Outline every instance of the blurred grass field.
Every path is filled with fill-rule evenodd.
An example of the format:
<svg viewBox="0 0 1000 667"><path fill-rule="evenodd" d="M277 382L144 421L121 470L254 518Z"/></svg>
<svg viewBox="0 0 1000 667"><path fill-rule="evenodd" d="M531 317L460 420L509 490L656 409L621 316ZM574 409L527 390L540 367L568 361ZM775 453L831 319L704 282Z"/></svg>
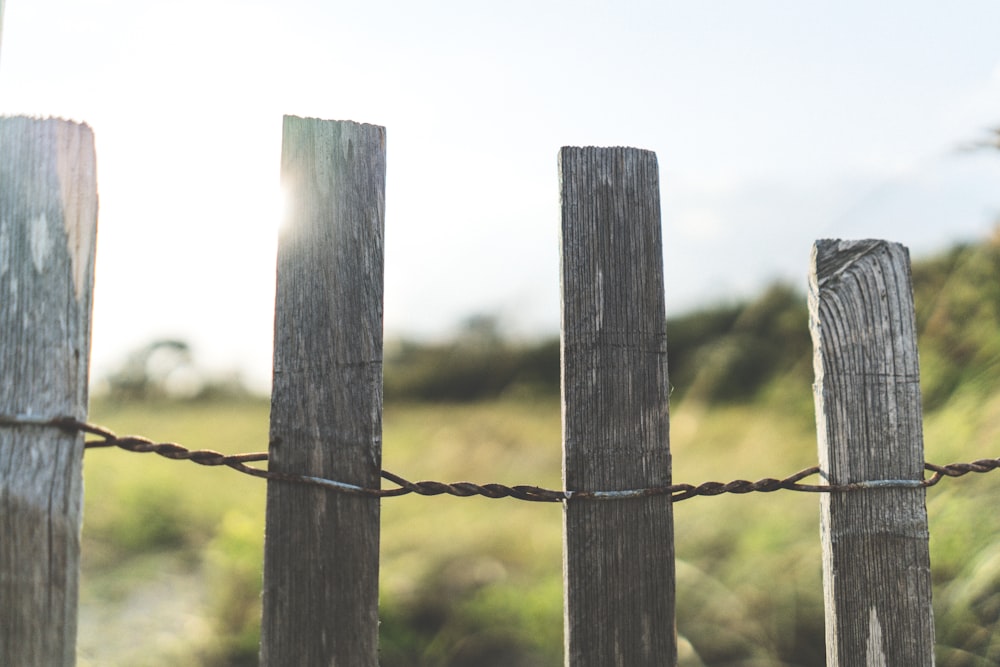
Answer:
<svg viewBox="0 0 1000 667"><path fill-rule="evenodd" d="M228 470L121 451L95 450L86 455L80 642L80 665L256 665L266 482ZM381 611L381 662L382 666L555 665L562 661L561 506L502 499L405 496L382 502ZM817 496L781 492L691 499L675 506L679 624L683 665L823 665L823 626ZM413 479L560 485L560 417L558 400L534 398L458 404L387 404L384 413L384 467ZM946 481L928 491L939 665L1000 665L1000 519L993 510L1000 497L1000 477L984 475ZM707 406L682 402L671 414L675 481L697 482L786 475L816 462L814 424L797 403L781 399L759 406ZM227 453L266 449L268 404L260 400L114 404L95 402L91 417L115 430ZM967 460L1000 454L1000 399L958 395L926 418L927 457L935 462Z"/></svg>

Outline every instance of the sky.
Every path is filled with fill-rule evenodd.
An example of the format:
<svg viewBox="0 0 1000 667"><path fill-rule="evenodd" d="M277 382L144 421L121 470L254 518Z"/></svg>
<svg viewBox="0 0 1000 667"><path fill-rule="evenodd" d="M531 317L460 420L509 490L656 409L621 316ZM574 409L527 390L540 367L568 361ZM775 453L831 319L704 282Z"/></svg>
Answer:
<svg viewBox="0 0 1000 667"><path fill-rule="evenodd" d="M0 0L5 5L0 46L0 114L65 117L90 124L96 135L100 205L91 375L98 379L119 365L131 350L159 337L188 340L200 364L218 373L238 369L255 388L266 388L270 376L277 229L281 216L279 165L283 114L374 123L387 127L384 320L386 336L445 337L471 314L496 314L514 335L557 334L559 319L558 149L568 145L628 145L655 151L660 165L667 316L708 304L746 298L776 279L805 288L811 244L816 238L882 238L905 243L917 259L956 242L985 238L1000 217L1000 151L967 149L1000 125L1000 4L991 0L823 1L759 0L513 0L486 3L473 0L239 0L90 0Z"/></svg>

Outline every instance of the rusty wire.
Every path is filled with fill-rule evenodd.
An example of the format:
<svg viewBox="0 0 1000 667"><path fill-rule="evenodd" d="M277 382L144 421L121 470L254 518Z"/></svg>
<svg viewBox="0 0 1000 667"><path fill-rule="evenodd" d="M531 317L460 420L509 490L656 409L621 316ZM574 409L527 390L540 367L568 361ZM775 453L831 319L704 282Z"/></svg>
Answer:
<svg viewBox="0 0 1000 667"><path fill-rule="evenodd" d="M470 482L445 483L433 481L413 482L383 469L380 476L397 486L393 488L366 488L333 480L306 475L256 468L246 463L268 461L268 453L262 452L228 455L212 450L192 450L172 442L157 442L138 436L118 436L111 430L68 416L52 418L0 415L0 426L53 426L69 432L97 436L98 440L85 440L85 449L115 447L137 453L154 453L171 460L188 460L204 466L225 466L246 474L271 480L312 485L341 493L377 498L416 494L425 496L446 495L461 497L511 498L535 502L562 502L576 499L615 500L666 495L676 502L698 496L715 496L725 494L767 493L782 490L819 493L836 493L878 488L927 488L935 485L945 477L958 477L971 473L986 473L1000 468L1000 458L944 465L925 463L924 470L934 473L927 479L873 480L842 484L802 484L801 480L822 473L819 466L808 467L782 479L766 478L755 481L739 479L725 483L710 481L696 485L681 484L629 490L597 491L556 490L530 485L477 484Z"/></svg>

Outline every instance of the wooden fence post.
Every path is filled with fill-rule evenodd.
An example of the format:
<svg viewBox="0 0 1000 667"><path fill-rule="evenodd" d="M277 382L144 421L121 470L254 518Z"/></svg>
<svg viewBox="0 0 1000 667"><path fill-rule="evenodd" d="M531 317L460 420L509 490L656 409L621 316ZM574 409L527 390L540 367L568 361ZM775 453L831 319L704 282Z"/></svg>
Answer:
<svg viewBox="0 0 1000 667"><path fill-rule="evenodd" d="M810 320L815 352L815 390L820 466L830 485L883 480L920 480L923 475L922 413L909 254L904 246L880 241L821 241L814 244L810 279ZM925 492L923 488L877 488L821 496L821 520L828 666L878 665L933 666L934 635Z"/></svg>
<svg viewBox="0 0 1000 667"><path fill-rule="evenodd" d="M385 164L385 129L374 125L284 117L281 177L290 206L279 239L269 469L322 477L368 488L379 487L381 460L383 251ZM267 495L261 664L362 666L377 666L378 612L379 500L270 480Z"/></svg>
<svg viewBox="0 0 1000 667"><path fill-rule="evenodd" d="M671 484L669 434L667 354L657 160L653 152L627 148L562 148L560 155L562 226L562 363L564 484L567 491L616 491L662 486ZM672 502L666 495L609 501L569 498L564 510L564 562L566 663L574 667L674 665L676 661L675 590Z"/></svg>
<svg viewBox="0 0 1000 667"><path fill-rule="evenodd" d="M96 162L91 128L62 120L18 118L0 118L0 415L41 420L63 415L86 419L91 307L97 216ZM5 425L0 428L0 665L46 666L75 664L81 516L83 436L40 425Z"/></svg>

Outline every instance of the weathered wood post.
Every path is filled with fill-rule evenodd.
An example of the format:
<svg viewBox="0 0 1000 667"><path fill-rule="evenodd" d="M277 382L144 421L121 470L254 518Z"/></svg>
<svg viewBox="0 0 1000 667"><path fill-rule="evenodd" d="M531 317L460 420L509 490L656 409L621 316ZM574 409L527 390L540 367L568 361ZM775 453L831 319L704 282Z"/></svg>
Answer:
<svg viewBox="0 0 1000 667"><path fill-rule="evenodd" d="M560 155L562 226L562 365L564 480L566 491L617 491L663 486L671 484L669 433L667 356L658 171L655 153L629 148L562 148ZM672 502L667 495L608 501L569 498L564 510L564 566L566 663L574 667L674 665L676 661L675 590Z"/></svg>
<svg viewBox="0 0 1000 667"><path fill-rule="evenodd" d="M0 118L0 414L26 421L66 415L86 419L90 329L97 214L96 161L91 128L62 120L18 118ZM81 516L83 436L46 425L0 425L0 664L46 667L75 664Z"/></svg>
<svg viewBox="0 0 1000 667"><path fill-rule="evenodd" d="M281 176L289 207L279 239L269 469L327 478L367 488L379 487L381 460L383 249L385 169L385 129L373 125L284 117ZM377 666L378 627L379 499L343 495L313 487L270 481L267 496L261 664L278 667L297 665Z"/></svg>
<svg viewBox="0 0 1000 667"><path fill-rule="evenodd" d="M881 665L933 666L934 635L925 490L916 486L923 474L922 410L909 256L906 247L881 241L848 241L820 240L814 244L809 297L811 329L814 342L815 388L820 467L831 485L874 481L871 489L821 496L821 531L826 609L827 665L834 666ZM878 480L896 481L893 488L879 488ZM913 481L914 488L899 488L908 482Z"/></svg>

